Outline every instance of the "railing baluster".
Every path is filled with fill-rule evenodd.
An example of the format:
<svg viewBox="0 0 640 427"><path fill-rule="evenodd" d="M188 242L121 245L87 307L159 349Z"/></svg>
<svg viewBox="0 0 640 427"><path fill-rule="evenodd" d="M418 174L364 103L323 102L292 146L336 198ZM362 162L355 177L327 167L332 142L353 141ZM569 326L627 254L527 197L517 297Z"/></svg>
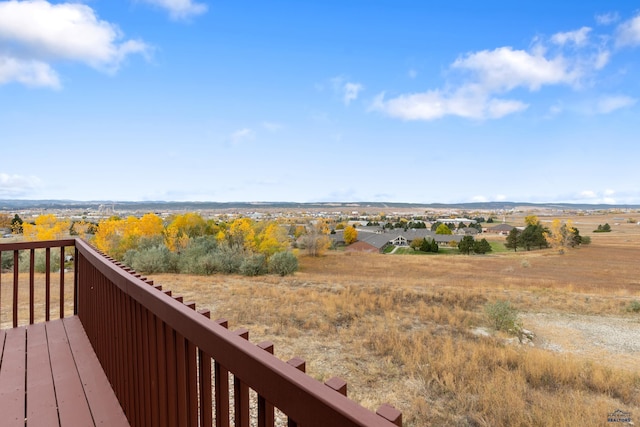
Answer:
<svg viewBox="0 0 640 427"><path fill-rule="evenodd" d="M234 407L235 427L249 427L250 422L249 417L250 410L249 403L249 387L234 374ZM249 340L249 330L242 328L233 332L237 335L246 340Z"/></svg>
<svg viewBox="0 0 640 427"><path fill-rule="evenodd" d="M147 316L147 327L146 334L148 338L148 348L147 350L149 370L149 379L151 392L150 401L150 405L151 411L150 415L151 425L155 427L159 425L158 414L160 406L159 400L158 379L158 356L157 347L156 324L157 318L150 310L146 310Z"/></svg>
<svg viewBox="0 0 640 427"><path fill-rule="evenodd" d="M166 341L165 324L159 319L157 319L156 326L158 365L157 369L158 371L159 404L158 408L159 414L160 427L167 427L169 416L168 410L169 404L167 378L167 369L168 371L166 352Z"/></svg>
<svg viewBox="0 0 640 427"><path fill-rule="evenodd" d="M274 410L274 406L267 401L262 395L258 395L257 401L258 405L258 427L273 427L275 422ZM274 353L274 344L270 341L264 341L256 345L261 349L273 355Z"/></svg>
<svg viewBox="0 0 640 427"><path fill-rule="evenodd" d="M306 363L303 359L296 357L295 357L291 359L286 363L294 367L302 372L306 372ZM288 418L288 427L298 427L298 426L297 422L296 422L289 417Z"/></svg>
<svg viewBox="0 0 640 427"><path fill-rule="evenodd" d="M78 314L79 296L79 292L78 285L79 287L78 276L78 257L79 253L77 247L74 246L74 279L73 283L74 289L74 315Z"/></svg>
<svg viewBox="0 0 640 427"><path fill-rule="evenodd" d="M35 261L35 249L30 249L29 256L30 256L29 267L29 323L31 326L34 322L34 297L35 289L34 291Z"/></svg>
<svg viewBox="0 0 640 427"><path fill-rule="evenodd" d="M167 374L168 404L168 425L173 426L178 425L178 416L177 407L178 405L176 369L176 341L175 332L169 325L165 325L165 342L167 358Z"/></svg>
<svg viewBox="0 0 640 427"><path fill-rule="evenodd" d="M347 382L342 379L338 377L333 377L326 381L325 380L325 385L336 391L344 396L347 396Z"/></svg>
<svg viewBox="0 0 640 427"><path fill-rule="evenodd" d="M2 323L2 278L2 251L0 251L0 326Z"/></svg>
<svg viewBox="0 0 640 427"><path fill-rule="evenodd" d="M198 427L198 367L196 346L190 341L186 340L186 360L187 396L187 406L189 418L189 426L194 427ZM196 306L195 302L188 302L184 304L195 312Z"/></svg>
<svg viewBox="0 0 640 427"><path fill-rule="evenodd" d="M152 423L152 418L151 414L152 410L151 404L152 388L150 370L151 361L150 360L151 356L149 350L149 339L147 317L148 310L145 307L139 306L139 321L138 319L140 334L140 344L139 344L141 356L141 375L144 387L142 387L143 393L144 415L145 425L148 427L155 427L157 424Z"/></svg>
<svg viewBox="0 0 640 427"><path fill-rule="evenodd" d="M19 264L19 251L14 249L14 263L13 292L13 328L16 328L18 324L18 309L19 275L19 270L18 272Z"/></svg>
<svg viewBox="0 0 640 427"><path fill-rule="evenodd" d="M50 278L51 262L51 251L48 246L45 251L45 319L47 322L50 321L50 282L51 276Z"/></svg>
<svg viewBox="0 0 640 427"><path fill-rule="evenodd" d="M213 418L212 417L213 408L212 401L212 380L211 357L212 356L198 348L198 359L199 381L200 409L200 427L212 427ZM198 313L210 320L210 311L205 309L206 310L198 310Z"/></svg>
<svg viewBox="0 0 640 427"><path fill-rule="evenodd" d="M397 426L402 427L402 413L396 409L396 408L389 404L383 404L377 409L376 414L385 419L391 422Z"/></svg>
<svg viewBox="0 0 640 427"><path fill-rule="evenodd" d="M225 368L216 360L214 364L215 398L216 427L229 427L230 420L229 413L229 371ZM224 328L228 328L228 321L225 319L220 319L215 322Z"/></svg>
<svg viewBox="0 0 640 427"><path fill-rule="evenodd" d="M65 291L64 268L64 247L61 247L60 262L60 309L59 316L61 319L64 318L64 309Z"/></svg>

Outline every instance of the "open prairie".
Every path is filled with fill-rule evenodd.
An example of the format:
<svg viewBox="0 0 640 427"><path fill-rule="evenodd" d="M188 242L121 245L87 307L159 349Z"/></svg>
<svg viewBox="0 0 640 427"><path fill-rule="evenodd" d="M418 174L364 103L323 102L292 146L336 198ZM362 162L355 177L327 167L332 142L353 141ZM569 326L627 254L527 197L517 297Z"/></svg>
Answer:
<svg viewBox="0 0 640 427"><path fill-rule="evenodd" d="M402 410L406 426L439 425L607 425L607 415L618 409L630 413L636 423L640 413L640 313L633 311L634 301L640 301L640 226L606 217L578 217L573 219L581 234L592 237L592 244L558 254L555 250L508 253L480 256L412 256L331 252L319 258L301 258L301 270L291 277L192 276L156 275L154 280L211 310L213 318L228 318L231 328L247 327L252 341L270 340L275 343L276 356L286 359L297 355L307 360L307 372L322 381L337 374L349 383L349 396L372 409L387 401ZM505 333L492 331L484 310L486 304L505 299L518 309L523 326L535 334L532 344L523 344ZM592 233L599 223L610 222L612 233Z"/></svg>
<svg viewBox="0 0 640 427"><path fill-rule="evenodd" d="M231 329L247 327L252 341L273 340L276 356L286 360L297 355L307 361L307 373L321 381L337 375L347 381L349 397L372 409L387 401L402 411L405 426L443 425L512 426L545 425L609 425L607 415L617 410L628 412L637 424L640 414L640 226L614 216L573 217L581 235L592 238L592 244L560 253L554 250L506 252L486 255L392 255L330 252L318 258L300 257L300 270L292 276L228 276L153 275L155 282L212 312L212 318L228 318ZM534 333L533 341L522 343L509 333L493 331L484 307L497 301L509 301L518 311L523 327ZM12 299L9 274L3 274L1 323L10 326L8 305ZM612 233L591 233L594 228L607 222L613 227ZM41 304L44 292L37 286L36 305ZM486 236L489 240L504 241L504 236ZM519 226L522 218L509 221ZM37 276L36 284L43 282L43 277Z"/></svg>

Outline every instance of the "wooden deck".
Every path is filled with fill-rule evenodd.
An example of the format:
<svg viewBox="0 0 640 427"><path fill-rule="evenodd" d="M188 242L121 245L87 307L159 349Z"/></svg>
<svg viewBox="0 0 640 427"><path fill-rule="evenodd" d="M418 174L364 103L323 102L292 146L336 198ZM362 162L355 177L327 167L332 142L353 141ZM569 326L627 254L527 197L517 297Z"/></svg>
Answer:
<svg viewBox="0 0 640 427"><path fill-rule="evenodd" d="M105 375L77 316L63 319L0 331L0 424L7 427L16 426L50 426L71 427L102 426L130 426Z"/></svg>

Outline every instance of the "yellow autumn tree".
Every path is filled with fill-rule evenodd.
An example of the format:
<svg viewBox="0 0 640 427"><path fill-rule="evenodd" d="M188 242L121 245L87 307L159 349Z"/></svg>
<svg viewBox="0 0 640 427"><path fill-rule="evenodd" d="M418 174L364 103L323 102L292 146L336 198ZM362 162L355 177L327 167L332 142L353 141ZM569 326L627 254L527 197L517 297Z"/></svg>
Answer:
<svg viewBox="0 0 640 427"><path fill-rule="evenodd" d="M28 241L39 240L52 240L61 239L69 235L70 220L59 220L54 214L47 214L45 215L40 215L35 220L33 225L26 222L23 223L23 231L24 239Z"/></svg>
<svg viewBox="0 0 640 427"><path fill-rule="evenodd" d="M93 243L98 250L115 257L115 253L117 252L122 236L124 233L124 222L121 218L113 217L108 219L100 221L93 239Z"/></svg>
<svg viewBox="0 0 640 427"><path fill-rule="evenodd" d="M526 215L524 219L525 225L530 226L528 225L535 226L540 224L540 222L538 216L534 215Z"/></svg>
<svg viewBox="0 0 640 427"><path fill-rule="evenodd" d="M73 232L74 233L78 236L83 239L86 239L87 235L91 229L93 225L92 223L83 220L81 221L77 221L72 224L71 228Z"/></svg>
<svg viewBox="0 0 640 427"><path fill-rule="evenodd" d="M355 227L351 226L347 226L344 230L344 240L347 245L349 245L356 241L358 236L358 232Z"/></svg>
<svg viewBox="0 0 640 427"><path fill-rule="evenodd" d="M208 228L207 222L197 213L186 213L182 215L175 215L171 217L165 231L165 241L168 248L172 251L176 251L185 248L188 244L190 239L207 234Z"/></svg>
<svg viewBox="0 0 640 427"><path fill-rule="evenodd" d="M253 221L248 218L238 218L231 223L226 233L226 237L229 243L242 246L248 250L252 250L256 249L256 236Z"/></svg>
<svg viewBox="0 0 640 427"><path fill-rule="evenodd" d="M259 234L258 237L259 244L258 245L258 251L268 256L270 256L277 252L285 250L288 245L288 237L285 228L274 222L269 222Z"/></svg>
<svg viewBox="0 0 640 427"><path fill-rule="evenodd" d="M121 259L127 250L136 248L142 238L162 237L164 229L163 220L155 214L149 213L140 218L130 216L123 220L119 218L110 218L99 223L93 242L98 249L112 256L117 259Z"/></svg>
<svg viewBox="0 0 640 427"><path fill-rule="evenodd" d="M0 228L11 228L12 224L12 218L9 214L0 213Z"/></svg>
<svg viewBox="0 0 640 427"><path fill-rule="evenodd" d="M579 234L577 230L573 225L573 220L568 220L564 223L560 220L555 218L552 222L548 230L544 234L545 239L551 247L562 253L565 248L576 246L580 242L575 240Z"/></svg>

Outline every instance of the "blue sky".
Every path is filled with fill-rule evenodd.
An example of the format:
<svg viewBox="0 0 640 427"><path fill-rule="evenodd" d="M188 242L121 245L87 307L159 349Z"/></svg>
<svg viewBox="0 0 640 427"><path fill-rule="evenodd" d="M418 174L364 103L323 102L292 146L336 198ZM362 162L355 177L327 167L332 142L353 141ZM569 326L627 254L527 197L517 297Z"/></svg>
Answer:
<svg viewBox="0 0 640 427"><path fill-rule="evenodd" d="M462 0L455 2L356 0L289 1L97 0L75 2L37 1L0 1L0 198L32 199L218 201L375 201L432 203L503 201L640 204L640 144L640 9L630 1L532 2Z"/></svg>

